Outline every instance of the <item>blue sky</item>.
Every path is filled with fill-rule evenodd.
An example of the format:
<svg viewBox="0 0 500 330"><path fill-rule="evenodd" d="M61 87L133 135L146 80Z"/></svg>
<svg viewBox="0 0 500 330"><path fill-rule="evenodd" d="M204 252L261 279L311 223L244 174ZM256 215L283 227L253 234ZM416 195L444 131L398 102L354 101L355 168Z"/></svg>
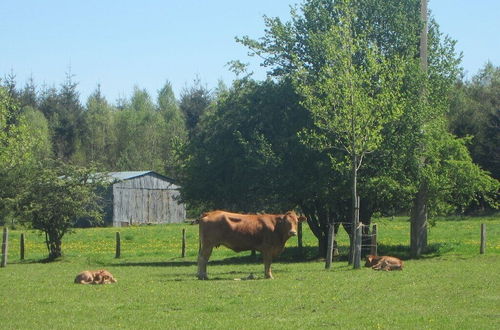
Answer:
<svg viewBox="0 0 500 330"><path fill-rule="evenodd" d="M167 80L171 82L176 96L198 76L208 88L214 88L220 79L229 84L235 76L227 70L226 62L237 59L250 63L256 78L263 79L266 71L259 67L257 59L247 57L247 50L235 41L233 37L247 35L255 39L264 35L263 15L280 17L286 20L289 16L289 6L299 2L298 0L169 0L158 1L64 0L1 0L0 5L0 77L4 77L13 71L21 87L31 75L38 85L61 85L70 67L83 101L100 83L102 91L111 103L119 97L130 97L134 86L147 89L154 97ZM469 76L474 74L488 61L500 66L500 0L429 0L429 6L441 27L441 31L458 41L457 49L463 52L463 66Z"/></svg>

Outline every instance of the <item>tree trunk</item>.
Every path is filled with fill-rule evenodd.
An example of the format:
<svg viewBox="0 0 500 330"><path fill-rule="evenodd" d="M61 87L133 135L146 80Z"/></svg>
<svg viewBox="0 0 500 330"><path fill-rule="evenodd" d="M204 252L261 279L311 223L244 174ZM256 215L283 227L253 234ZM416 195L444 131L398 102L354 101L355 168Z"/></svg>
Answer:
<svg viewBox="0 0 500 330"><path fill-rule="evenodd" d="M410 233L411 237L410 244L410 254L412 258L417 258L421 256L427 246L427 186L424 184L422 184L413 203L413 207L411 217L411 224Z"/></svg>
<svg viewBox="0 0 500 330"><path fill-rule="evenodd" d="M48 260L53 260L58 258L62 256L62 243L61 238L59 234L55 232L48 232L50 233L46 233L46 244L48 248L49 254Z"/></svg>
<svg viewBox="0 0 500 330"><path fill-rule="evenodd" d="M410 254L412 258L419 258L427 246L427 210L428 188L425 182L420 185L420 186L413 203L413 207L411 217ZM421 11L420 13L423 24L420 36L420 66L423 72L427 72L427 59L428 55L427 48L427 0L421 0ZM426 103L426 93L424 88L422 88L421 95L421 102Z"/></svg>
<svg viewBox="0 0 500 330"><path fill-rule="evenodd" d="M352 159L352 197L351 195L352 201L352 211L351 228L354 230L351 230L352 235L349 235L350 241L349 253L348 264L352 264L354 261L354 244L356 240L356 230L359 220L357 217L357 156L353 154Z"/></svg>
<svg viewBox="0 0 500 330"><path fill-rule="evenodd" d="M305 215L307 219L308 225L318 241L318 257L322 258L326 257L328 234L329 223L329 219L333 219L333 223L335 219L333 214L323 205L318 202L316 203L301 204L301 208ZM338 251L337 247L336 242L334 242L335 252L334 256L338 255ZM338 228L338 224L335 228L337 234Z"/></svg>

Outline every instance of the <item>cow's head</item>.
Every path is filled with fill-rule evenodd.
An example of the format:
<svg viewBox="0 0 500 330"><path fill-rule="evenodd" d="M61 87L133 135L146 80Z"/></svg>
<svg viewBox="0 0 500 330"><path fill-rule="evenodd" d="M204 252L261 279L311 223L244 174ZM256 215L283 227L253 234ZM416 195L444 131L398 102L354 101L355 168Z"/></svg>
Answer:
<svg viewBox="0 0 500 330"><path fill-rule="evenodd" d="M288 211L283 217L280 221L281 224L283 229L283 233L285 234L287 239L293 236L297 236L297 231L298 225L299 223L308 220L303 216L298 217L294 211Z"/></svg>
<svg viewBox="0 0 500 330"><path fill-rule="evenodd" d="M112 283L116 283L117 282L116 280L111 273L105 270L101 270L99 274L100 274L101 278L101 283L106 284Z"/></svg>
<svg viewBox="0 0 500 330"><path fill-rule="evenodd" d="M365 267L369 267L375 264L377 262L374 262L377 257L374 255L368 255L367 257L366 255L366 260Z"/></svg>

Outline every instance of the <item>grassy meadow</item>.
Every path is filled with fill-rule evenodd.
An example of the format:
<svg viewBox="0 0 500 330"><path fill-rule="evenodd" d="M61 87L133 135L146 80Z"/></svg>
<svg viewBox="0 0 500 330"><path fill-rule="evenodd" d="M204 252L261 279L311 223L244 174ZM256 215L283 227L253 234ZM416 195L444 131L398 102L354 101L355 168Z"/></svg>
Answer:
<svg viewBox="0 0 500 330"><path fill-rule="evenodd" d="M299 252L296 238L290 239L282 256L272 264L275 280L264 280L262 260L256 260L247 252L237 254L223 247L215 249L208 267L209 281L200 281L195 278L198 243L198 227L184 224L119 228L79 229L63 238L63 259L48 264L42 260L48 255L42 237L37 231L10 230L9 241L9 262L6 268L0 268L0 328L5 329L115 329L119 328L170 329L210 328L215 329L304 329L331 328L362 329L367 328L402 329L499 329L500 322L500 216L487 218L441 218L429 232L429 252L420 260L405 260L405 269L400 272L377 272L367 268L353 270L342 257L334 262L331 271L324 270L324 261L315 258L317 242L308 228L304 226L304 250ZM379 254L389 254L408 259L409 225L405 218L388 219L377 219L379 238ZM73 283L75 275L82 270L104 268L112 272L119 283L108 285L77 285ZM479 255L480 222L487 225L487 254ZM19 261L19 237L23 231L26 236L26 256L24 261ZM115 231L121 232L121 259L115 259ZM181 232L184 227L187 233L187 254L181 259ZM347 234L341 229L338 238L342 254L347 252ZM257 276L256 280L243 280L251 273Z"/></svg>

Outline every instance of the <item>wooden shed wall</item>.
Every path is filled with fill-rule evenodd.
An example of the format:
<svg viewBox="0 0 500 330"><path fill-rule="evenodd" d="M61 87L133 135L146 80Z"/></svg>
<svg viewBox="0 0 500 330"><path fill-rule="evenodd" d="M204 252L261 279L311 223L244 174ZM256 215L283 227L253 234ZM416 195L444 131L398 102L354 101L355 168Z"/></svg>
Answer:
<svg viewBox="0 0 500 330"><path fill-rule="evenodd" d="M177 203L180 195L177 187L153 173L119 182L113 185L113 222L114 226L121 226L125 224L158 223L178 223L185 220L185 205Z"/></svg>

